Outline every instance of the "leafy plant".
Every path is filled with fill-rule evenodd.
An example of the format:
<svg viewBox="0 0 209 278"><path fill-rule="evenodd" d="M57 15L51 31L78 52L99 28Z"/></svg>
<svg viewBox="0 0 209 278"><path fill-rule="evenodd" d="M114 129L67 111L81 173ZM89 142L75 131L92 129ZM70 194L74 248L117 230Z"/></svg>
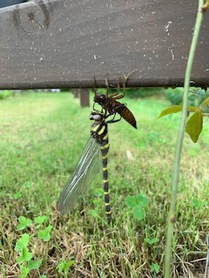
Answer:
<svg viewBox="0 0 209 278"><path fill-rule="evenodd" d="M22 230L28 227L32 224L32 220L23 216L21 216L18 218L19 222L19 223L17 227L17 230Z"/></svg>
<svg viewBox="0 0 209 278"><path fill-rule="evenodd" d="M138 220L143 220L145 218L146 214L145 208L148 204L149 203L149 199L146 197L142 195L138 194L139 195L131 196L127 196L125 200L125 202L128 207L133 214L134 218Z"/></svg>
<svg viewBox="0 0 209 278"><path fill-rule="evenodd" d="M94 189L93 195L95 196L95 199L93 199L94 209L89 209L88 211L89 215L90 215L95 218L103 220L100 215L100 211L99 213L101 207L101 203L103 203L103 199L104 193L103 189L99 188L95 188L97 189Z"/></svg>
<svg viewBox="0 0 209 278"><path fill-rule="evenodd" d="M186 124L186 131L189 135L193 142L196 143L202 130L203 124L203 119L204 113L200 109L208 105L209 105L209 98L208 98L201 104L200 108L193 106L188 106L187 111L189 116L190 113L193 113L191 117L188 120ZM177 105L173 105L163 110L160 115L159 118L164 116L182 111L182 106Z"/></svg>
<svg viewBox="0 0 209 278"><path fill-rule="evenodd" d="M45 219L46 221L48 217L45 215L41 216L35 217L34 221L37 225L37 229L38 228L45 222Z"/></svg>
<svg viewBox="0 0 209 278"><path fill-rule="evenodd" d="M209 98L207 94L207 89L206 87L202 87L197 90L196 89L192 91L192 95L189 98L189 105L187 109L188 115L189 118L190 113L194 113L193 114L188 120L186 124L186 131L189 135L193 142L196 143L202 130L203 124L203 118L204 116L208 116ZM172 105L162 111L159 117L165 116L169 114L176 113L182 111L182 106L178 105ZM193 101L190 100L193 99ZM198 99L196 98L199 97Z"/></svg>
<svg viewBox="0 0 209 278"><path fill-rule="evenodd" d="M126 88L126 96L128 96L130 98L145 98L150 97L156 95L162 95L164 91L164 89L160 87L143 87L139 88Z"/></svg>
<svg viewBox="0 0 209 278"><path fill-rule="evenodd" d="M153 272L157 274L159 273L160 269L160 268L159 264L155 263L152 263L150 267L151 272Z"/></svg>
<svg viewBox="0 0 209 278"><path fill-rule="evenodd" d="M197 48L201 25L203 20L203 9L204 1L202 0L198 2L198 7L195 25L191 44L185 73L184 82L184 90L183 101L182 114L179 129L175 152L173 172L171 191L171 199L169 212L168 219L168 223L166 244L165 253L165 258L164 277L168 278L171 276L171 262L172 250L173 234L175 219L177 198L178 186L179 174L181 155L187 116L188 114L188 95L189 87L191 79L191 74L194 60L195 52ZM195 123L193 130L187 128L187 131L194 142L196 142L202 129L202 118L201 111L195 110L196 116L198 123L196 128ZM189 126L191 127L191 121ZM192 124L194 121L193 117Z"/></svg>
<svg viewBox="0 0 209 278"><path fill-rule="evenodd" d="M203 200L199 200L195 198L191 200L191 202L195 208L196 209L198 210L207 206L208 205L206 201Z"/></svg>
<svg viewBox="0 0 209 278"><path fill-rule="evenodd" d="M154 238L150 239L151 238L145 238L145 242L149 244L150 245L152 245L160 241L159 240L158 238Z"/></svg>
<svg viewBox="0 0 209 278"><path fill-rule="evenodd" d="M42 230L39 230L38 235L39 238L46 242L47 241L49 241L51 237L50 233L52 228L52 227L50 224L49 226Z"/></svg>
<svg viewBox="0 0 209 278"><path fill-rule="evenodd" d="M20 277L23 278L27 277L28 273L32 270L38 269L40 266L42 262L42 260L32 260L33 256L33 254L29 251L28 247L31 237L30 235L25 233L21 237L17 242L15 247L15 251L19 253L19 255L17 258L17 262L20 266L20 270L21 274Z"/></svg>
<svg viewBox="0 0 209 278"><path fill-rule="evenodd" d="M0 100L3 100L11 96L12 94L13 93L9 90L2 90L4 91L0 91Z"/></svg>
<svg viewBox="0 0 209 278"><path fill-rule="evenodd" d="M19 192L17 192L13 194L14 199L16 200L21 198L22 196L23 195Z"/></svg>
<svg viewBox="0 0 209 278"><path fill-rule="evenodd" d="M201 88L197 89L195 88L191 88L190 92L189 90L188 103L189 105L198 107L208 96L207 91L205 88ZM174 88L168 88L165 95L167 100L169 100L170 101L172 105L182 105L183 99L183 88L178 88L172 89Z"/></svg>
<svg viewBox="0 0 209 278"><path fill-rule="evenodd" d="M27 233L24 233L18 240L16 243L15 247L15 251L19 254L16 260L20 267L20 278L25 278L29 274L31 270L38 270L42 262L42 259L36 260L33 259L34 255L33 254L30 250L30 246L31 240L34 236L33 234L31 235ZM45 216L40 216L36 217L33 222L31 219L21 216L19 218L19 223L16 230L20 231L34 224L36 229L38 229L38 238L44 241L49 241L50 239L50 234L52 227L53 226L47 226L45 229L39 230L40 227L44 222L47 218L47 216L43 215ZM41 277L43 278L46 276L42 275Z"/></svg>
<svg viewBox="0 0 209 278"><path fill-rule="evenodd" d="M174 89L170 88L166 90L166 95L165 93L166 99L170 101L172 105L180 105L182 103L183 97L183 89L181 88L176 88Z"/></svg>
<svg viewBox="0 0 209 278"><path fill-rule="evenodd" d="M71 269L69 268L75 264L75 261L73 257L70 257L68 261L67 261L63 259L58 265L58 271L59 273L63 273L65 276L66 277L67 277L69 269Z"/></svg>

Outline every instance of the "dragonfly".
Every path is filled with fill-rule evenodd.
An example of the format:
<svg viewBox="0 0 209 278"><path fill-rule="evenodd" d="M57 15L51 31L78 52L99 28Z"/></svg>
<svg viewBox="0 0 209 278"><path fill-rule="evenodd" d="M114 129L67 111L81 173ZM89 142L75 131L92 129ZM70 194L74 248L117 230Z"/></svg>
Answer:
<svg viewBox="0 0 209 278"><path fill-rule="evenodd" d="M91 127L91 137L87 143L82 155L77 165L71 178L63 190L58 200L57 207L59 211L63 214L67 213L74 207L78 197L80 195L85 191L86 191L90 184L90 179L94 178L92 171L96 166L96 161L100 151L101 153L102 166L103 180L103 185L105 208L107 219L109 225L111 221L111 211L109 191L108 168L108 161L107 157L109 150L108 128L108 124L117 122L121 120L121 117L116 120L115 115L108 114L102 109L101 111L97 110L92 111L90 115L90 120L94 121Z"/></svg>

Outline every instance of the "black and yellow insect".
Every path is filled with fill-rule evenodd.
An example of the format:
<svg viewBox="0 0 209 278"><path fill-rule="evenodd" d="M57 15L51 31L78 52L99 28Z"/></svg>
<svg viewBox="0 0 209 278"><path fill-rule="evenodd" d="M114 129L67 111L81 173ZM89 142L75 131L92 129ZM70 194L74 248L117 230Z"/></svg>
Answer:
<svg viewBox="0 0 209 278"><path fill-rule="evenodd" d="M88 142L75 170L73 175L62 192L59 198L57 206L59 211L63 214L68 213L70 209L74 207L76 201L78 196L83 193L89 185L90 181L87 177L92 174L92 170L95 166L95 161L101 149L102 158L103 178L104 199L105 201L105 207L107 218L109 224L111 220L111 212L109 192L108 172L107 161L107 157L109 149L108 132L108 123L115 123L121 119L115 119L115 114L110 120L110 115L105 115L106 113L95 110L90 114L90 120L94 120L91 129L91 137ZM93 175L90 179L94 179Z"/></svg>

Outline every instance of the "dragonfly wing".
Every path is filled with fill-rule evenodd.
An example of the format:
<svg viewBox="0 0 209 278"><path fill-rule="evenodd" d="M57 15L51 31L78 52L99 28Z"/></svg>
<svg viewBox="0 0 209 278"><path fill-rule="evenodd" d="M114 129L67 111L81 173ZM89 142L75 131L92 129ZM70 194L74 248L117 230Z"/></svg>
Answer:
<svg viewBox="0 0 209 278"><path fill-rule="evenodd" d="M65 214L69 212L69 210L73 208L79 196L83 192L87 190L91 183L92 177L89 180L89 176L93 175L93 172L98 172L98 160L100 153L100 147L95 141L93 138L90 138L79 161L71 178L61 193L61 194L58 200L57 207L59 211L63 214ZM101 161L101 157L99 160ZM100 169L102 169L101 166Z"/></svg>

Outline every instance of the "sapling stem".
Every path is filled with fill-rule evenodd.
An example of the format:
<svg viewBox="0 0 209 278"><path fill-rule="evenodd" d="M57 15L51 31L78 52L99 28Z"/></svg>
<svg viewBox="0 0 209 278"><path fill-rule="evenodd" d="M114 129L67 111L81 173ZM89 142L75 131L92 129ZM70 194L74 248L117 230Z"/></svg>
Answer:
<svg viewBox="0 0 209 278"><path fill-rule="evenodd" d="M191 72L193 64L195 53L197 46L200 29L203 17L203 13L201 9L204 3L204 0L199 0L198 8L194 32L189 53L189 55L185 75L184 84L183 107L181 117L177 139L174 158L173 174L172 179L171 197L169 214L168 215L168 221L167 236L165 254L164 278L171 278L171 263L172 251L173 233L175 221L177 196L178 189L179 173L181 154L187 116L188 98L189 89Z"/></svg>

